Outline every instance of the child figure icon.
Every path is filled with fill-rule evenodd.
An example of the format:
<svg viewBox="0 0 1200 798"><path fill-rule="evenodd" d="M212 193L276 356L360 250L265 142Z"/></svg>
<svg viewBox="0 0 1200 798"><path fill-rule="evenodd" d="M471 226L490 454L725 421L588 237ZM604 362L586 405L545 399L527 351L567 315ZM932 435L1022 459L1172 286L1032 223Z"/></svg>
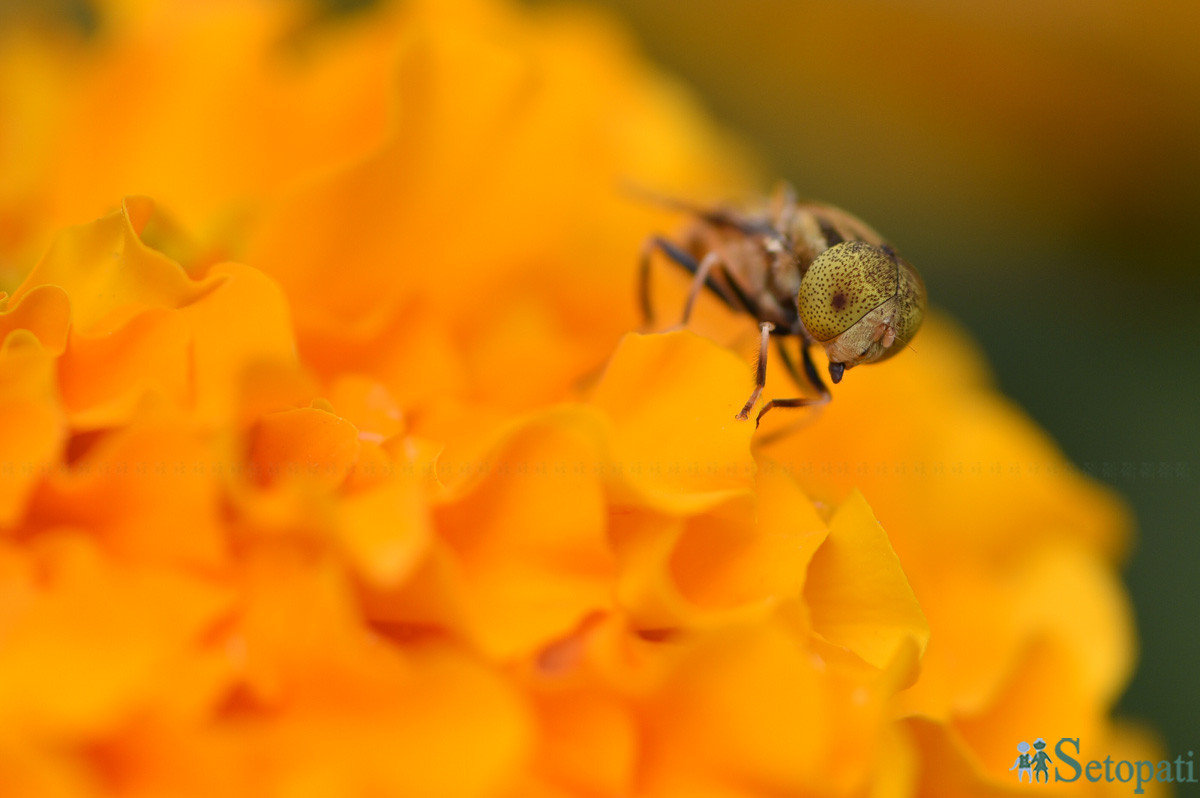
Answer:
<svg viewBox="0 0 1200 798"><path fill-rule="evenodd" d="M1025 776L1028 775L1031 783L1033 782L1033 775L1031 770L1033 758L1029 755L1030 746L1029 742L1021 741L1017 747L1019 754L1013 765L1009 770L1018 769L1018 779L1019 783L1023 782Z"/></svg>
<svg viewBox="0 0 1200 798"><path fill-rule="evenodd" d="M1044 751L1046 744L1042 738L1037 738L1033 745L1037 752L1033 755L1034 769L1034 779L1039 782L1043 780L1043 775L1045 781L1048 782L1049 778L1047 763L1052 761Z"/></svg>

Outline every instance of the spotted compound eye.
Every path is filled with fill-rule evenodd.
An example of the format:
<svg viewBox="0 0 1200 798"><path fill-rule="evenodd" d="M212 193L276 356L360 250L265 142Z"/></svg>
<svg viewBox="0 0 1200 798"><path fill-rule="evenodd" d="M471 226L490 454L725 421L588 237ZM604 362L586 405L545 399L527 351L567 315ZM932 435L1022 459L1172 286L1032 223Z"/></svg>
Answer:
<svg viewBox="0 0 1200 798"><path fill-rule="evenodd" d="M814 259L802 280L798 296L799 315L805 327L817 341L827 342L844 333L870 311L878 307L896 294L898 283L898 266L882 248L858 241L848 241L831 247Z"/></svg>
<svg viewBox="0 0 1200 798"><path fill-rule="evenodd" d="M874 362L899 351L916 333L922 321L926 302L924 285L913 267L889 249L858 241L847 241L833 246L816 257L802 279L797 299L800 319L812 337L825 345L831 356L836 352L848 354L840 359L849 367L859 362Z"/></svg>

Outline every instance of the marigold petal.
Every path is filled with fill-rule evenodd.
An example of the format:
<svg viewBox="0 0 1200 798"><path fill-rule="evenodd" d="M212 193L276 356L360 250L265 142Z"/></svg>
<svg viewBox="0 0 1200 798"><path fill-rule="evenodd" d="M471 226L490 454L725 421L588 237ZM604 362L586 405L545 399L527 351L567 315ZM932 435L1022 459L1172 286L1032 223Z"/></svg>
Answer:
<svg viewBox="0 0 1200 798"><path fill-rule="evenodd" d="M741 165L679 89L642 67L621 34L588 11L514 11L499 0L417 0L302 28L299 7L242 0L189 4L110 0L97 47L0 34L0 92L16 112L1 131L0 270L26 271L28 247L66 219L89 218L131 186L169 201L177 228L137 197L97 223L66 231L0 312L0 527L0 794L58 790L138 796L509 795L627 794L673 796L1014 794L1008 747L1036 722L1124 752L1152 749L1113 730L1107 714L1132 660L1128 613L1112 572L1128 518L1113 497L1070 471L1054 445L994 392L977 353L942 319L931 317L914 352L848 375L827 409L768 415L762 432L732 418L751 389L752 366L718 342L753 337L754 323L703 291L688 333L633 336L638 243L681 219L618 188L630 184L701 206L738 183ZM655 254L653 297L663 319L675 317L691 279ZM770 357L766 397L792 395L782 358ZM220 260L242 250L261 271Z"/></svg>
<svg viewBox="0 0 1200 798"><path fill-rule="evenodd" d="M339 340L326 335L309 336L302 327L299 332L299 343L305 363L325 374L339 374L349 371L371 375L383 384L424 434L439 439L452 439L463 434L463 425L459 417L452 417L448 423L439 424L439 417L458 404L454 399L465 393L466 372L462 354L451 330L429 309L419 305L398 310L392 317L390 326L369 336L353 336L344 330ZM479 413L480 409L473 404L461 410L467 413ZM420 374L422 379L411 379L414 374Z"/></svg>
<svg viewBox="0 0 1200 798"><path fill-rule="evenodd" d="M909 712L940 720L947 720L953 712L976 712L989 705L1022 654L1021 642L1026 636L1016 611L995 612L997 607L1011 608L1020 603L1014 579L1000 578L985 564L963 562L954 571L938 575L937 582L926 582L922 591L935 598L922 603L931 628L931 640L922 660L922 678L902 696ZM953 601L935 599L953 595Z"/></svg>
<svg viewBox="0 0 1200 798"><path fill-rule="evenodd" d="M635 716L619 697L580 687L550 687L532 696L540 728L540 748L535 755L533 770L568 795L585 794L612 795L630 794L632 789L638 753L639 733Z"/></svg>
<svg viewBox="0 0 1200 798"><path fill-rule="evenodd" d="M122 209L91 223L72 228L57 237L54 244L14 293L13 300L18 301L39 285L58 285L70 296L72 324L83 334L98 335L113 331L144 310L157 307L177 308L195 300L216 286L217 278L194 283L177 263L143 243L134 228L131 217L144 212L149 199L129 198Z"/></svg>
<svg viewBox="0 0 1200 798"><path fill-rule="evenodd" d="M246 206L308 174L353 161L378 145L388 128L389 108L384 99L391 81L397 26L378 13L311 30L298 47L299 7L216 1L203 4L106 3L93 11L104 23L104 47L70 47L60 36L24 36L22 26L0 46L0 77L13 104L11 140L6 141L4 171L14 173L1 195L19 244L74 221L102 214L131 187L169 205L190 229L229 234L245 224Z"/></svg>
<svg viewBox="0 0 1200 798"><path fill-rule="evenodd" d="M223 563L227 550L218 501L219 486L213 470L214 450L184 423L147 421L140 425L101 435L98 439L77 438L78 458L70 468L50 475L35 493L30 509L30 527L74 526L90 530L112 553L132 561L213 566Z"/></svg>
<svg viewBox="0 0 1200 798"><path fill-rule="evenodd" d="M927 593L955 596L955 601L923 602L935 637L923 661L924 679L904 696L909 710L944 720L954 713L974 714L985 711L996 699L1032 641L1050 636L1062 648L1074 651L1076 673L1071 679L1100 703L1110 702L1128 678L1133 656L1132 621L1129 608L1111 573L1090 553L1072 544L1048 541L1036 550L1022 552L1020 557L983 564L963 560L955 573L942 574L925 588Z"/></svg>
<svg viewBox="0 0 1200 798"><path fill-rule="evenodd" d="M1091 740L1100 740L1105 723L1106 706L1098 704L1077 677L1078 665L1074 653L1052 637L1043 637L1029 642L991 705L981 712L954 718L953 725L979 761L979 768L998 781L1008 779L1016 744L1031 734L1053 741L1065 736Z"/></svg>
<svg viewBox="0 0 1200 798"><path fill-rule="evenodd" d="M605 531L604 493L599 466L601 461L590 425L577 427L562 415L547 414L515 429L489 458L489 472L468 494L434 511L439 534L452 547L461 563L479 616L478 634L485 648L499 658L526 651L571 627L585 614L608 603L608 581L614 565Z"/></svg>
<svg viewBox="0 0 1200 798"><path fill-rule="evenodd" d="M689 520L671 559L671 571L682 592L698 606L730 607L757 601L774 601L800 594L810 559L826 537L826 526L809 500L778 463L760 462L755 477L756 501L749 507L736 500ZM731 517L722 518L721 508L728 508Z"/></svg>
<svg viewBox="0 0 1200 798"><path fill-rule="evenodd" d="M1030 554L1014 607L1023 617L1022 628L1030 635L1048 634L1073 651L1076 660L1075 677L1080 687L1101 707L1116 700L1132 672L1135 654L1132 607L1115 574L1098 561L1094 554L1073 546L1048 545Z"/></svg>
<svg viewBox="0 0 1200 798"><path fill-rule="evenodd" d="M48 287L67 293L73 330L61 367L63 391L74 424L95 429L129 420L146 391L156 391L176 403L193 402L204 419L227 418L236 406L248 370L265 362L296 362L288 311L277 287L257 270L234 264L215 265L203 280L192 280L177 263L142 242L134 223L154 211L148 200L130 197L121 211L64 232L8 302L23 317L60 313ZM52 330L42 333L53 344L56 335ZM29 312L19 310L32 302Z"/></svg>
<svg viewBox="0 0 1200 798"><path fill-rule="evenodd" d="M195 412L200 419L213 423L226 420L235 415L247 386L254 378L254 372L263 368L294 367L297 359L288 306L279 288L272 280L256 269L236 263L221 263L209 270L207 279L218 283L216 288L180 311L192 331L191 361L195 390Z"/></svg>
<svg viewBox="0 0 1200 798"><path fill-rule="evenodd" d="M307 783L326 785L340 794L356 794L370 784L393 794L469 796L497 789L526 757L530 740L529 715L525 704L502 675L454 645L431 639L397 639L394 644L367 629L359 612L353 587L339 570L284 547L257 546L247 559L248 608L230 643L240 654L255 704L276 709L272 722L245 725L240 746L266 755L268 782L295 789ZM243 773L255 773L255 756L239 763ZM295 618L305 619L299 630Z"/></svg>
<svg viewBox="0 0 1200 798"><path fill-rule="evenodd" d="M61 353L66 344L70 321L70 301L67 294L60 286L42 285L31 289L18 299L10 298L0 300L0 305L6 309L0 311L0 343L7 339L8 335L16 330L29 330L49 353L55 355Z"/></svg>
<svg viewBox="0 0 1200 798"><path fill-rule="evenodd" d="M546 397L566 396L589 363L596 363L583 343L564 329L563 311L548 300L520 295L498 300L480 323L489 330L477 343L466 350L464 368L470 384L487 386L488 397L500 406L518 409L535 406Z"/></svg>
<svg viewBox="0 0 1200 798"><path fill-rule="evenodd" d="M904 640L911 637L923 651L929 639L929 625L884 531L861 494L855 490L831 519L828 535L812 559L804 592L811 614L814 631L830 642L851 649L869 663L881 668L891 660Z"/></svg>
<svg viewBox="0 0 1200 798"><path fill-rule="evenodd" d="M360 438L381 444L404 430L404 416L400 405L382 384L359 375L346 374L339 377L331 387L327 397L339 415L353 423L358 430Z"/></svg>
<svg viewBox="0 0 1200 798"><path fill-rule="evenodd" d="M323 686L332 695L362 679L369 680L370 695L359 695L359 703L340 707L335 701L268 712L244 706L220 715L203 725L168 722L141 723L113 736L100 751L110 794L204 798L211 796L277 796L422 795L457 798L499 794L527 759L532 731L529 712L508 683L493 670L454 648L429 641L406 645L402 657L393 653L388 664L378 662L352 675L344 672L330 676Z"/></svg>
<svg viewBox="0 0 1200 798"><path fill-rule="evenodd" d="M825 525L800 489L776 464L768 463L756 472L757 496L739 495L687 519L623 508L610 514L610 536L621 564L616 595L638 629L661 630L726 623L738 617L766 614L781 600L799 596L810 558L825 536Z"/></svg>
<svg viewBox="0 0 1200 798"><path fill-rule="evenodd" d="M361 445L354 425L333 413L318 408L301 408L264 415L253 433L249 448L249 459L259 480L268 485L280 480L304 480L327 489L335 488L346 480L357 457Z"/></svg>
<svg viewBox="0 0 1200 798"><path fill-rule="evenodd" d="M942 724L925 718L912 718L903 722L918 752L919 774L914 795L927 796L978 796L982 798L1017 798L1028 795L1028 790L1017 787L1004 787L981 773L978 761L962 741ZM1014 752L1016 744L1023 737L1017 736L1007 742ZM1007 777L1004 783L1011 781Z"/></svg>
<svg viewBox="0 0 1200 798"><path fill-rule="evenodd" d="M43 565L51 575L48 587L6 631L0 641L0 718L4 727L51 739L68 740L106 731L135 709L160 679L168 678L167 665L198 641L198 637L229 604L226 594L191 577L162 571L119 567L104 561L91 543L76 535L43 541Z"/></svg>
<svg viewBox="0 0 1200 798"><path fill-rule="evenodd" d="M905 726L900 723L893 723L884 727L880 742L879 755L874 772L874 777L867 794L867 798L912 798L917 795L916 786L918 771L920 764L918 752Z"/></svg>
<svg viewBox="0 0 1200 798"><path fill-rule="evenodd" d="M230 632L226 644L256 705L340 709L369 706L380 682L392 680L394 671L404 672L404 661L393 651L371 638L355 608L353 585L330 557L313 557L277 539L266 539L248 547L239 564L243 600L237 626ZM305 620L299 629L295 624L297 617Z"/></svg>
<svg viewBox="0 0 1200 798"><path fill-rule="evenodd" d="M89 763L79 760L69 751L41 746L31 740L21 744L7 745L0 749L0 794L38 798L102 798L103 792Z"/></svg>
<svg viewBox="0 0 1200 798"><path fill-rule="evenodd" d="M371 623L400 635L448 631L464 639L473 640L479 625L470 587L462 565L450 547L435 535L409 577L398 585L385 587L368 583L363 590L363 614Z"/></svg>
<svg viewBox="0 0 1200 798"><path fill-rule="evenodd" d="M810 464L799 480L811 497L838 503L855 488L870 496L873 509L885 524L915 586L964 555L986 563L1023 547L1039 547L1047 535L1074 540L1116 559L1123 550L1129 527L1128 512L1109 490L1080 477L1049 438L1012 404L997 395L986 379L979 354L951 321L932 313L922 330L917 353L853 371L837 388L837 399L824 409L820 422L770 445L768 451L780 460ZM1003 512L978 513L980 507L1003 508ZM970 534L963 533L969 518Z"/></svg>
<svg viewBox="0 0 1200 798"><path fill-rule="evenodd" d="M353 491L338 503L335 522L338 536L355 565L368 581L381 588L396 586L415 569L433 533L429 511L420 477L409 464L393 464L390 460L380 459L378 467L390 471L389 476L378 480L365 489ZM371 445L365 443L360 451L364 453L379 451ZM355 468L362 468L362 456Z"/></svg>
<svg viewBox="0 0 1200 798"><path fill-rule="evenodd" d="M126 423L138 415L139 406L149 392L157 393L180 407L186 406L191 397L191 365L187 356L191 342L187 325L177 312L156 308L140 313L118 329L96 336L72 335L68 347L59 362L60 387L72 426L77 429L100 429Z"/></svg>
<svg viewBox="0 0 1200 798"><path fill-rule="evenodd" d="M528 758L532 729L526 704L499 673L450 646L431 643L406 649L407 676L381 686L387 694L379 697L379 710L344 714L300 716L264 730L279 789L284 794L299 794L316 787L321 795L354 795L377 789L381 794L441 796L459 798L493 794L511 781Z"/></svg>
<svg viewBox="0 0 1200 798"><path fill-rule="evenodd" d="M653 738L653 756L644 775L650 794L675 795L707 794L716 785L760 792L831 794L854 790L864 782L875 744L871 730L877 727L883 706L866 684L836 668L826 668L779 626L771 623L726 630L700 642L684 657L651 708L646 721Z"/></svg>
<svg viewBox="0 0 1200 798"><path fill-rule="evenodd" d="M0 415L4 420L4 430L0 438L0 530L16 523L25 511L25 500L45 469L57 459L66 436L66 429L54 390L54 364L52 358L29 330L20 329L8 334L0 348Z"/></svg>
<svg viewBox="0 0 1200 798"><path fill-rule="evenodd" d="M661 335L627 335L620 341L590 402L611 417L615 428L611 443L613 470L620 476L618 501L643 504L671 513L686 514L697 512L753 488L755 464L748 447L754 424L733 418L745 401L744 390L751 376L747 367L728 351L690 333L672 333Z"/></svg>
<svg viewBox="0 0 1200 798"><path fill-rule="evenodd" d="M615 589L618 603L635 629L654 631L701 625L712 620L712 613L700 613L686 600L670 575L670 558L682 534L684 524L683 519L651 512L620 510L610 516L610 534L620 569Z"/></svg>
<svg viewBox="0 0 1200 798"><path fill-rule="evenodd" d="M592 16L563 13L535 23L486 4L422 3L407 5L406 36L398 36L393 97L398 124L380 149L351 168L328 175L272 206L252 235L248 259L278 278L296 307L298 338L306 359L333 374L345 363L382 381L411 410L405 395L418 392L422 408L450 393L494 398L509 405L561 400L573 381L600 366L614 339L634 324L629 285L613 276L613 263L628 262L645 231L667 215L650 203L632 203L613 187L622 178L668 189L737 184L738 155L697 121L685 94L662 82L639 83L622 63L632 60L623 37ZM497 380L498 368L487 352L526 378ZM444 341L452 345L432 356L422 352L424 340ZM428 381L450 390L427 390Z"/></svg>

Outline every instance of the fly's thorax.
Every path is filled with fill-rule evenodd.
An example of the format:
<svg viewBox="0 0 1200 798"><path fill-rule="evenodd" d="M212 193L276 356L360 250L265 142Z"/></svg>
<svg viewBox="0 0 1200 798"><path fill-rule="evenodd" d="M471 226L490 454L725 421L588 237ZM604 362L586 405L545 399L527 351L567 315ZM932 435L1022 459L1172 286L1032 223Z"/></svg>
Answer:
<svg viewBox="0 0 1200 798"><path fill-rule="evenodd" d="M836 207L820 203L805 201L798 203L792 208L783 231L795 245L797 258L802 264L803 270L807 270L812 261L826 250L846 241L863 241L880 247L885 242L878 233L856 217Z"/></svg>
<svg viewBox="0 0 1200 798"><path fill-rule="evenodd" d="M887 358L901 350L915 335L923 319L926 299L924 285L913 267L889 248L860 241L846 241L829 248L815 259L805 275L797 296L798 311L802 323L812 338L824 345L831 362L846 368Z"/></svg>

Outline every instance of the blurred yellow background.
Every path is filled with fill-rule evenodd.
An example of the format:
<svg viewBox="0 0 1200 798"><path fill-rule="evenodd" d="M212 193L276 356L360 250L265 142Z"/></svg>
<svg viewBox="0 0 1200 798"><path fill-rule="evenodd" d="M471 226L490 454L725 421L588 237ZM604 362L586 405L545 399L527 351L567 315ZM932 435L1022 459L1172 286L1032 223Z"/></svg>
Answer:
<svg viewBox="0 0 1200 798"><path fill-rule="evenodd" d="M1133 503L1140 536L1127 572L1143 640L1139 670L1118 711L1159 725L1170 751L1184 752L1200 744L1200 695L1194 669L1200 650L1194 623L1200 609L1200 490L1197 341L1200 337L1200 272L1195 235L1200 212L1200 61L1195 55L1200 13L1194 3L1105 0L1039 2L847 0L691 0L605 0L601 3L631 26L649 55L693 89L716 116L763 158L764 179L786 178L804 195L835 202L868 220L923 272L933 303L956 316L984 346L1001 387L1051 432L1078 467L1115 487Z"/></svg>

